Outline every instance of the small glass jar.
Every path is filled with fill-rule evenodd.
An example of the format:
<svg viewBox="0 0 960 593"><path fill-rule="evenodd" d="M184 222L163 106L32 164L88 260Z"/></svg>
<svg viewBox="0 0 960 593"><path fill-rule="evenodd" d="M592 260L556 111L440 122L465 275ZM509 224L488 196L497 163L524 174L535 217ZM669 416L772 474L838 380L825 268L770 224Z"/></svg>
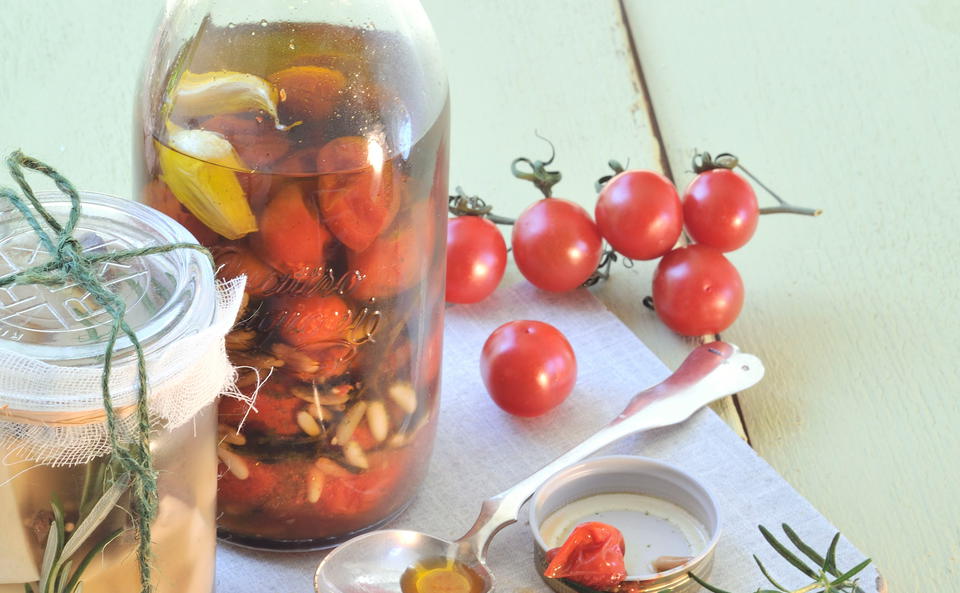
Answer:
<svg viewBox="0 0 960 593"><path fill-rule="evenodd" d="M100 382L111 318L83 288L70 284L62 286L19 285L0 289L0 526L0 589L10 584L34 583L40 576L44 551L54 526L55 506L61 507L67 543L118 474L111 466ZM226 377L215 378L201 391L186 390L179 383L198 371L196 361L205 351L186 357L175 352L183 343L209 331L217 316L217 300L212 269L206 257L190 249L99 264L96 273L127 305L126 318L145 351L153 425L150 448L158 480L159 511L152 525L154 590L158 593L211 593L214 579L217 424L214 403ZM187 231L168 217L134 202L100 194L82 193L82 214L73 236L88 254L194 240ZM131 521L126 493L71 559L74 570L89 551L115 529L121 534L101 551L79 576L84 593L134 593L141 590L136 537ZM41 264L48 255L17 210L0 211L0 277ZM132 435L136 397L136 357L128 338L117 340L110 389L124 443ZM57 220L66 221L71 200L55 191L37 195ZM231 372L222 350L222 342L209 360L223 359L220 367L205 365L209 374Z"/></svg>
<svg viewBox="0 0 960 593"><path fill-rule="evenodd" d="M240 370L240 388L257 397L254 411L227 400L220 404L219 419L229 437L221 444L220 533L226 541L255 547L285 549L323 548L389 521L407 506L427 470L438 407L445 263L448 121L447 84L435 38L421 6L414 0L320 0L288 2L257 0L181 0L167 13L145 76L140 107L143 128L141 185L143 200L180 221L214 252L223 278L246 274L248 301L240 323L226 341L231 358Z"/></svg>

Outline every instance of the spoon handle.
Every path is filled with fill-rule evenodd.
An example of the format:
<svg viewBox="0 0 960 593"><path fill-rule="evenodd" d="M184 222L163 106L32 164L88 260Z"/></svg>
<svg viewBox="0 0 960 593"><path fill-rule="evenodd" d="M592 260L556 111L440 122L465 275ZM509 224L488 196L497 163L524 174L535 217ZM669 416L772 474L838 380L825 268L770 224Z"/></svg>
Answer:
<svg viewBox="0 0 960 593"><path fill-rule="evenodd" d="M520 509L541 484L558 471L584 458L623 437L640 431L681 423L702 407L719 398L732 394L756 384L763 376L764 370L761 362L755 356L740 352L736 346L717 341L699 347L692 351L676 371L662 382L635 395L622 412L602 429L516 485L484 501L480 515L472 528L456 542L461 546L470 548L481 560L485 556L489 542L499 530L517 520Z"/></svg>

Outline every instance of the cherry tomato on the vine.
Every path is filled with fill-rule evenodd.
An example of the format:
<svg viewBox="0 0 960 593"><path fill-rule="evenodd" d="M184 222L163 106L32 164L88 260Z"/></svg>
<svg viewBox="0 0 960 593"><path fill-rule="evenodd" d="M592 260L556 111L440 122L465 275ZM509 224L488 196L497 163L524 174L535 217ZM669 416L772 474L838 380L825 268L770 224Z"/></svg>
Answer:
<svg viewBox="0 0 960 593"><path fill-rule="evenodd" d="M759 216L759 209L756 196L750 184L742 177L731 170L721 168L706 171L698 175L686 189L683 201L683 217L688 233L696 243L712 246L724 252L736 250L748 242L755 232Z"/></svg>
<svg viewBox="0 0 960 593"><path fill-rule="evenodd" d="M510 414L526 417L540 416L558 405L571 393L576 380L577 372L576 359L572 348L561 332L551 325L537 321L520 320L509 322L499 327L489 336L482 349L480 367L484 384L496 404Z"/></svg>
<svg viewBox="0 0 960 593"><path fill-rule="evenodd" d="M583 284L595 271L602 255L602 239L599 231L587 211L574 202L556 198L545 198L536 202L523 211L514 224L511 241L514 259L518 268L525 278L540 289L556 292L571 290Z"/></svg>
<svg viewBox="0 0 960 593"><path fill-rule="evenodd" d="M452 303L474 303L483 300L494 291L502 278L505 269L507 253L505 241L494 223L479 216L461 216L447 219L446 301Z"/></svg>
<svg viewBox="0 0 960 593"><path fill-rule="evenodd" d="M622 172L610 179L600 192L595 209L595 218L601 234L616 251L629 258L637 260L652 260L670 251L677 242L683 227L683 214L680 200L673 183L663 176L652 171L631 170Z"/></svg>
<svg viewBox="0 0 960 593"><path fill-rule="evenodd" d="M730 326L737 317L742 307L744 295L743 283L736 269L719 250L706 245L695 244L673 250L659 262L653 277L653 297L656 313L667 326L682 335L695 336L718 333Z"/></svg>

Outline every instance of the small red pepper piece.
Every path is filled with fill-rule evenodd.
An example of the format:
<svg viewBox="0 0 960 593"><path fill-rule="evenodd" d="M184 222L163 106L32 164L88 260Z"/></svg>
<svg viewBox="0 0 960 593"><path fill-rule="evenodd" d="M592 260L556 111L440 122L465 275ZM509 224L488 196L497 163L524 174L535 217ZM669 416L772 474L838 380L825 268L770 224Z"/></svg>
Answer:
<svg viewBox="0 0 960 593"><path fill-rule="evenodd" d="M588 522L577 526L561 547L546 552L549 564L544 573L548 578L564 578L598 590L616 589L627 577L624 560L625 546L623 536L615 527L599 522Z"/></svg>

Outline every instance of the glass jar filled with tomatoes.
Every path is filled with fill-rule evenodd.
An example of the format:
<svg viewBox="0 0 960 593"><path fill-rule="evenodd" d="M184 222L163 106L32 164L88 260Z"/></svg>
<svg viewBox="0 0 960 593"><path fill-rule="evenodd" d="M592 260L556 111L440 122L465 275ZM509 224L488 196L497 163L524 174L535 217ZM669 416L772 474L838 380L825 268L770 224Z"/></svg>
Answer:
<svg viewBox="0 0 960 593"><path fill-rule="evenodd" d="M221 475L218 492L221 537L254 547L303 549L328 546L390 520L406 506L426 471L435 431L441 355L447 178L448 109L447 85L434 35L418 2L406 0L323 1L297 4L243 0L182 0L166 15L145 78L140 104L143 136L140 151L142 200L184 224L215 256L221 278L247 276L245 305L226 344L244 392L256 398L254 407L228 399L219 405Z"/></svg>

